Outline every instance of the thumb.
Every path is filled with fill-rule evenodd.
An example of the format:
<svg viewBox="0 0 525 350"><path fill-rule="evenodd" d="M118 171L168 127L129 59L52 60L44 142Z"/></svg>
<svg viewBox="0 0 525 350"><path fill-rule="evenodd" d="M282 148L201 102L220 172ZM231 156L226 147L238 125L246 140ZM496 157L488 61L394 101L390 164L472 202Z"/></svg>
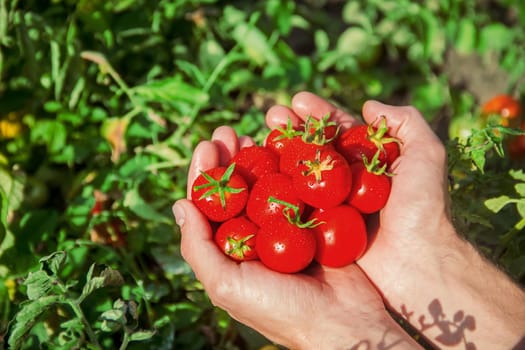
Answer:
<svg viewBox="0 0 525 350"><path fill-rule="evenodd" d="M230 268L230 262L228 258L220 252L213 240L212 231L209 223L205 216L200 212L190 200L185 199L181 199L174 204L172 209L175 219L181 230L181 255L192 268L198 279L205 285L213 282L215 271L221 271L221 266L226 270Z"/></svg>

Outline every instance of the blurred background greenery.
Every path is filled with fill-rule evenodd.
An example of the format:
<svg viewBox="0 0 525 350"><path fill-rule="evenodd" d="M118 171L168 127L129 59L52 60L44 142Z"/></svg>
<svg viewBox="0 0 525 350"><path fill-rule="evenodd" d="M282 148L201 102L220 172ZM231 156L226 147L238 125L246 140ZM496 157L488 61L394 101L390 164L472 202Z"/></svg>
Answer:
<svg viewBox="0 0 525 350"><path fill-rule="evenodd" d="M222 311L213 307L179 254L179 233L171 215L171 203L185 195L186 169L196 142L209 137L215 126L227 124L261 142L265 132L264 113L272 104L288 104L293 93L308 89L357 114L364 100L375 99L396 105L411 104L419 108L450 150L450 175L454 217L461 232L520 283L525 283L525 177L523 173L524 146L509 158L506 133L489 127L482 105L498 94L507 94L520 103L525 91L525 3L519 0L303 0L231 1L209 0L0 0L0 344L22 349L39 348L257 349L269 342L233 321ZM519 128L520 112L513 116L493 110L489 113L494 124Z"/></svg>

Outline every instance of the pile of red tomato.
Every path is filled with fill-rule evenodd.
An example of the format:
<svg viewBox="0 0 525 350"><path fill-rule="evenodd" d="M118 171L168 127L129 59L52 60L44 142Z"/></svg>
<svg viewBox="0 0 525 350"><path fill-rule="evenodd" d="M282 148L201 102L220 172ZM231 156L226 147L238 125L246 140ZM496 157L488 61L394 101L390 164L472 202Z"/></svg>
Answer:
<svg viewBox="0 0 525 350"><path fill-rule="evenodd" d="M392 162L400 155L399 141L389 135L385 117L381 118L372 125L356 125L342 132L327 116L321 119L309 118L297 130L288 125L272 130L267 136L264 144L241 148L228 165L204 170L193 183L191 197L193 202L212 224L214 240L221 251L232 259L240 262L258 259L270 269L283 273L294 273L304 270L314 261L324 266L341 267L352 263L364 253L367 246L367 229L364 217L383 208L390 194L391 174L387 172Z"/></svg>

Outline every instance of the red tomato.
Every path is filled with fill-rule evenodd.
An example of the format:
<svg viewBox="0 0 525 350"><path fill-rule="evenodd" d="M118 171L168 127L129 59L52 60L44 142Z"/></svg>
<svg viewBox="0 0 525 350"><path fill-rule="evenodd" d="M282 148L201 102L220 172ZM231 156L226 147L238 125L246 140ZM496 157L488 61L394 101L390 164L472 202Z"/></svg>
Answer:
<svg viewBox="0 0 525 350"><path fill-rule="evenodd" d="M327 149L325 148L333 149L332 144L326 145L319 145L311 143L307 143L300 137L294 137L288 144L281 155L280 160L279 168L281 173L283 173L292 176L300 172L299 168L301 161L307 159L319 149Z"/></svg>
<svg viewBox="0 0 525 350"><path fill-rule="evenodd" d="M365 251L367 244L367 234L365 222L361 214L354 208L348 205L342 205L324 210L315 210L310 217L310 219L317 219L321 223L311 229L315 235L316 241L316 249L315 260L322 265L330 267L340 267L348 265L356 261Z"/></svg>
<svg viewBox="0 0 525 350"><path fill-rule="evenodd" d="M339 128L335 122L330 120L330 114L328 114L323 117L319 119L311 116L307 117L307 118L303 127L305 134L303 138L304 142L320 145L325 145L331 143L336 137L338 133Z"/></svg>
<svg viewBox="0 0 525 350"><path fill-rule="evenodd" d="M525 159L525 135L519 135L513 137L509 139L507 144L508 146L508 151L510 158L517 161ZM522 121L520 128L525 133L525 121Z"/></svg>
<svg viewBox="0 0 525 350"><path fill-rule="evenodd" d="M375 172L371 169L367 169L367 166L362 162L360 163L354 163L351 165L352 179L352 185L351 190L347 199L347 203L358 209L362 213L369 214L378 211L384 207L389 197L391 186L391 181L389 176L383 172Z"/></svg>
<svg viewBox="0 0 525 350"><path fill-rule="evenodd" d="M215 242L221 250L223 252L232 259L236 261L243 261L254 260L258 258L255 246L255 237L259 228L245 216L240 216L228 220L222 223L217 230L214 237Z"/></svg>
<svg viewBox="0 0 525 350"><path fill-rule="evenodd" d="M200 210L204 214L212 221L221 222L238 215L244 208L248 198L248 185L241 175L234 172L235 164L231 164L228 168L222 167L213 168L201 173L193 183L191 197L193 202Z"/></svg>
<svg viewBox="0 0 525 350"><path fill-rule="evenodd" d="M296 207L299 215L304 211L304 202L300 200L298 196L293 189L292 184L292 179L287 175L280 173L272 173L261 177L254 185L251 191L246 207L246 211L249 218L260 227L269 222L271 223L279 221L287 221L285 214L288 212L294 218L294 213L285 205L272 200L272 198L289 204Z"/></svg>
<svg viewBox="0 0 525 350"><path fill-rule="evenodd" d="M290 122L285 126L276 128L271 131L266 138L265 142L265 146L273 151L279 155L281 155L284 149L292 138L302 135L300 131L293 129Z"/></svg>
<svg viewBox="0 0 525 350"><path fill-rule="evenodd" d="M495 96L485 103L482 107L482 115L488 116L491 115L498 115L499 124L506 127L517 127L519 124L519 119L521 112L521 105L519 101L515 99L511 96L505 94L501 94Z"/></svg>
<svg viewBox="0 0 525 350"><path fill-rule="evenodd" d="M261 227L256 236L256 247L259 258L266 266L272 270L283 273L296 273L306 268L313 260L316 250L316 240L310 229L299 227L286 221L277 221Z"/></svg>
<svg viewBox="0 0 525 350"><path fill-rule="evenodd" d="M352 183L352 176L350 167L344 157L337 152L332 148L319 148L301 160L299 164L298 171L292 176L294 190L298 193L300 199L304 201L305 203L317 208L327 208L339 205L345 200L349 193Z"/></svg>
<svg viewBox="0 0 525 350"><path fill-rule="evenodd" d="M357 162L361 162L364 156L368 159L372 159L377 151L380 150L379 160L381 164L386 163L389 167L400 154L399 145L400 141L388 134L388 128L386 125L386 119L382 118L378 128L371 125L357 125L350 128L340 135L336 143L336 149L346 158L349 163Z"/></svg>
<svg viewBox="0 0 525 350"><path fill-rule="evenodd" d="M262 146L255 145L253 146L241 148L239 152L232 158L231 163L235 163L235 169L246 181L249 187L251 188L257 179L266 174L278 172L279 168L279 156L269 149Z"/></svg>

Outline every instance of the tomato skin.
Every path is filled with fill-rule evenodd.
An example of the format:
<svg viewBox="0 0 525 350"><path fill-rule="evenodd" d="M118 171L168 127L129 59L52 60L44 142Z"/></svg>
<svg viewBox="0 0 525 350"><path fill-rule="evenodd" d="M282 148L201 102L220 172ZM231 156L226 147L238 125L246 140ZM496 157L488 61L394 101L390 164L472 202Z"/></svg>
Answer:
<svg viewBox="0 0 525 350"><path fill-rule="evenodd" d="M279 220L275 222L261 227L256 237L256 249L261 262L271 270L283 273L296 273L306 268L313 260L316 250L316 240L311 230L306 228L301 228L286 221Z"/></svg>
<svg viewBox="0 0 525 350"><path fill-rule="evenodd" d="M248 186L246 182L239 173L233 172L230 177L216 188L224 191L224 206L221 202L220 194L217 192L206 195L209 190L216 187L210 186L197 189L197 187L211 183L202 173L195 180L192 187L191 199L197 207L209 220L217 222L222 222L230 218L237 216L243 210L248 199ZM226 175L228 169L225 167L217 167L204 171L204 173L218 182Z"/></svg>
<svg viewBox="0 0 525 350"><path fill-rule="evenodd" d="M317 218L321 223L311 229L315 236L316 240L316 249L315 260L323 266L332 267L342 267L351 264L361 257L365 251L367 246L367 234L365 222L361 214L356 209L351 206L343 204L339 206L324 210L316 209L309 218L312 219Z"/></svg>
<svg viewBox="0 0 525 350"><path fill-rule="evenodd" d="M307 143L300 137L294 137L283 150L280 160L279 171L290 176L293 176L301 171L299 168L300 162L304 160L309 158L313 154L315 155L316 151L328 148L329 149L333 149L332 144L322 145L315 144L311 143Z"/></svg>
<svg viewBox="0 0 525 350"><path fill-rule="evenodd" d="M498 115L499 124L506 127L515 127L519 126L519 118L521 114L521 105L519 101L509 95L504 94L500 94L493 97L483 104L481 111L482 114L490 119L489 115Z"/></svg>
<svg viewBox="0 0 525 350"><path fill-rule="evenodd" d="M246 261L258 259L257 252L255 246L255 238L259 228L245 216L238 216L221 223L214 235L214 240L221 251L233 260L238 261Z"/></svg>
<svg viewBox="0 0 525 350"><path fill-rule="evenodd" d="M246 181L250 189L257 179L269 173L274 173L279 171L279 156L269 149L262 146L255 145L253 146L241 148L239 152L232 158L231 162L236 164L235 169Z"/></svg>
<svg viewBox="0 0 525 350"><path fill-rule="evenodd" d="M400 153L398 142L387 134L380 138L375 140L374 144L374 138L371 133L378 133L378 128L367 125L357 125L348 129L339 136L336 142L336 149L346 158L349 163L362 162L363 156L371 160L380 147L384 148L379 155L379 160L380 164L386 163L389 167L399 155Z"/></svg>
<svg viewBox="0 0 525 350"><path fill-rule="evenodd" d="M294 173L293 178L293 185L294 189L305 203L316 208L327 208L336 206L342 203L347 197L350 191L352 183L352 176L350 167L346 159L332 148L324 148L316 150L301 160L298 169L299 171Z"/></svg>
<svg viewBox="0 0 525 350"><path fill-rule="evenodd" d="M260 178L254 185L251 191L246 207L246 213L251 220L260 227L266 224L281 221L288 221L283 213L287 207L281 204L269 201L269 198L272 197L298 207L299 216L304 210L304 202L298 196L293 189L292 181L291 177L281 173L271 173Z"/></svg>
<svg viewBox="0 0 525 350"><path fill-rule="evenodd" d="M279 155L279 156L283 154L284 150L288 145L291 141L291 140L299 135L299 132L291 128L291 126L286 129L282 128L277 128L272 130L268 135L265 140L265 147L266 147L274 152Z"/></svg>
<svg viewBox="0 0 525 350"><path fill-rule="evenodd" d="M509 156L512 160L519 161L525 159L525 135L518 135L511 138L507 141L508 152ZM521 131L525 132L525 120L521 122L520 129Z"/></svg>
<svg viewBox="0 0 525 350"><path fill-rule="evenodd" d="M385 206L390 194L391 186L391 181L389 177L386 173L378 174L368 171L363 162L359 163L354 163L351 165L352 179L352 186L346 202L357 209L362 213L369 214L379 211Z"/></svg>

